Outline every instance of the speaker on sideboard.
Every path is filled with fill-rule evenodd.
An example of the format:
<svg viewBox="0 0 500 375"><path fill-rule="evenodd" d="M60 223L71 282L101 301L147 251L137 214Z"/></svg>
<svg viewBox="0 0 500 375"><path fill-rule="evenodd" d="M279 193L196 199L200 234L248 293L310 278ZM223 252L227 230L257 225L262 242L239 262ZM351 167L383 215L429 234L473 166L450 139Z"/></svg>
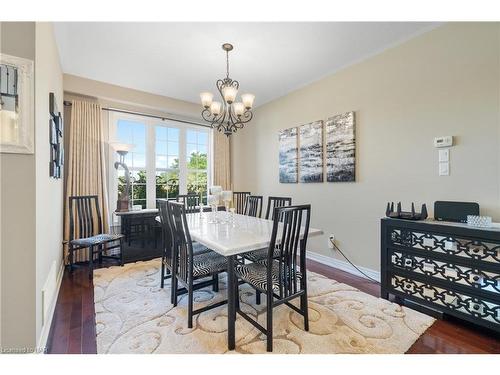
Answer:
<svg viewBox="0 0 500 375"><path fill-rule="evenodd" d="M445 221L462 222L467 222L467 215L479 215L479 204L474 202L465 202L443 201L436 201L434 204L434 216L435 220Z"/></svg>

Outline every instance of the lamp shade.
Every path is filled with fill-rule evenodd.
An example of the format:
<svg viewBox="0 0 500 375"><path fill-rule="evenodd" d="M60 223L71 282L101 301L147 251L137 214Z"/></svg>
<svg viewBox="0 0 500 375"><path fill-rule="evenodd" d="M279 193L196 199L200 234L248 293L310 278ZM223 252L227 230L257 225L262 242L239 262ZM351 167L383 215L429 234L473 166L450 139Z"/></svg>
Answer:
<svg viewBox="0 0 500 375"><path fill-rule="evenodd" d="M114 148L114 150L117 152L127 152L131 150L136 146L132 144L129 144L116 141L108 143Z"/></svg>
<svg viewBox="0 0 500 375"><path fill-rule="evenodd" d="M201 102L204 108L208 108L211 106L213 99L213 94L209 92L201 92L200 95Z"/></svg>
<svg viewBox="0 0 500 375"><path fill-rule="evenodd" d="M237 102L232 104L234 112L236 116L240 116L243 115L245 108L244 109L244 104L240 102Z"/></svg>
<svg viewBox="0 0 500 375"><path fill-rule="evenodd" d="M244 94L241 96L242 98L243 103L246 109L251 109L253 105L255 97L255 95L247 93L248 94Z"/></svg>
<svg viewBox="0 0 500 375"><path fill-rule="evenodd" d="M226 86L222 88L222 93L225 101L230 104L233 103L236 97L237 93L237 88L236 88L232 86Z"/></svg>
<svg viewBox="0 0 500 375"><path fill-rule="evenodd" d="M210 109L211 113L216 116L220 114L221 108L221 103L216 101L211 104Z"/></svg>

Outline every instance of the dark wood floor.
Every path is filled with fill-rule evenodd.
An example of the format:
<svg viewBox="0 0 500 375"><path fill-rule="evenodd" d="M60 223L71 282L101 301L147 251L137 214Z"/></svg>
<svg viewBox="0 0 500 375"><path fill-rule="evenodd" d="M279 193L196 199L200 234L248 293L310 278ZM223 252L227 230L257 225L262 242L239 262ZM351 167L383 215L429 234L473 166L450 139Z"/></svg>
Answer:
<svg viewBox="0 0 500 375"><path fill-rule="evenodd" d="M49 353L96 353L95 325L92 281L88 279L88 272L86 268L75 269L72 276L65 270L47 345ZM420 353L428 354L433 353L500 353L500 341L493 332L456 320L438 320L415 342L408 352L413 354ZM377 284L370 282L365 279L312 261L308 261L308 269L360 289L362 291L375 296L379 296L379 288Z"/></svg>

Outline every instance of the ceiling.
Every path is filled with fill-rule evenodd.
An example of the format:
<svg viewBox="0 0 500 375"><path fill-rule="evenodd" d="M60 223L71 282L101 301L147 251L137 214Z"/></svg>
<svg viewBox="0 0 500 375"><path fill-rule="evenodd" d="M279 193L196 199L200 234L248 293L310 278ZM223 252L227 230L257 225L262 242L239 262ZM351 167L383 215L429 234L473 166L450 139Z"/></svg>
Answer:
<svg viewBox="0 0 500 375"><path fill-rule="evenodd" d="M197 103L200 91L212 91L215 95L215 81L225 76L225 53L220 46L227 41L234 45L234 49L230 54L230 77L240 82L240 93L250 92L256 95L255 106L261 105L345 67L438 26L436 23L397 22L257 23L162 23L104 22L55 22L55 31L64 73L70 74Z"/></svg>

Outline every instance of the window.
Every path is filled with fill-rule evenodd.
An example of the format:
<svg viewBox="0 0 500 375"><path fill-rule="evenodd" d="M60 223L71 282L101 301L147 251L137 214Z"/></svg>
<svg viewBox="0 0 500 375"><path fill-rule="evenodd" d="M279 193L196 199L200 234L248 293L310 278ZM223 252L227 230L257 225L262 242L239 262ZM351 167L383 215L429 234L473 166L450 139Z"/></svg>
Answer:
<svg viewBox="0 0 500 375"><path fill-rule="evenodd" d="M211 176L210 152L212 137L210 129L195 126L191 126L172 121L159 121L155 119L132 115L110 112L109 140L132 144L134 148L126 155L125 161L130 170L131 180L131 187L130 198L133 205L139 205L143 208L156 208L156 199L175 199L179 194L194 193L199 194L202 200L206 204L208 186ZM110 147L110 164L109 168L110 192L110 202L112 211L114 211L118 193L124 190L125 178L123 168L117 171L114 167L114 162L118 159L118 155Z"/></svg>
<svg viewBox="0 0 500 375"><path fill-rule="evenodd" d="M180 131L176 128L170 128L159 125L155 127L156 137L156 145L155 149L156 157L156 198L176 198L179 193L179 172L180 168L179 159L179 137Z"/></svg>
<svg viewBox="0 0 500 375"><path fill-rule="evenodd" d="M187 189L188 193L194 193L202 197L202 201L206 204L207 195L208 163L208 135L206 131L187 130L186 150L187 160Z"/></svg>

